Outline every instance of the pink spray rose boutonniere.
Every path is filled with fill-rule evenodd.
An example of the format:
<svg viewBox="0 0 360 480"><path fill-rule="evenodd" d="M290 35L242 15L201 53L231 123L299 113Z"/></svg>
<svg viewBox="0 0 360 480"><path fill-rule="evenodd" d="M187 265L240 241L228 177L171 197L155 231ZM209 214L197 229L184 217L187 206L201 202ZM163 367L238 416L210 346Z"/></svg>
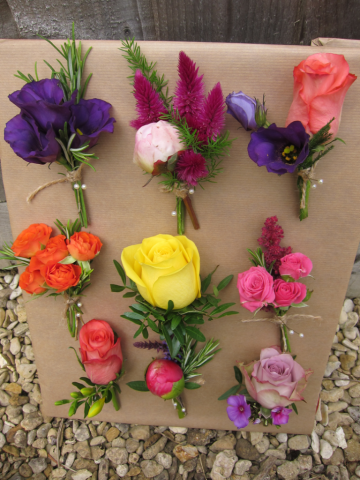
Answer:
<svg viewBox="0 0 360 480"><path fill-rule="evenodd" d="M243 307L252 312L269 304L274 302L275 296L273 286L273 277L269 274L265 268L261 266L252 267L248 270L239 274L238 277L237 287L240 295L240 302Z"/></svg>

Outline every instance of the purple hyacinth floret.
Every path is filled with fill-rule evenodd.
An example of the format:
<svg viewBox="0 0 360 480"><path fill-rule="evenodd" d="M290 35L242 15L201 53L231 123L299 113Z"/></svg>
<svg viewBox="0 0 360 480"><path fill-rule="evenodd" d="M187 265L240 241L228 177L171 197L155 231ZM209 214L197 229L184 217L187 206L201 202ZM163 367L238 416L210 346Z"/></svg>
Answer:
<svg viewBox="0 0 360 480"><path fill-rule="evenodd" d="M249 130L253 130L257 129L257 124L255 119L256 109L257 104L255 99L248 96L241 91L237 93L233 92L227 96L225 102L228 108L227 113L231 115L242 125L244 129Z"/></svg>
<svg viewBox="0 0 360 480"><path fill-rule="evenodd" d="M33 118L20 114L10 120L6 125L4 133L4 140L9 143L11 147L18 156L30 163L41 164L50 163L56 161L60 151L60 147L58 143L55 139L55 133L52 127L48 128L46 133L41 132Z"/></svg>
<svg viewBox="0 0 360 480"><path fill-rule="evenodd" d="M21 90L16 91L9 95L10 101L20 108L21 112L34 119L41 130L45 132L51 127L56 131L64 128L64 123L69 121L71 114L70 108L74 103L76 96L76 92L68 102L63 103L63 92L58 79L45 79L36 82L34 81L23 86Z"/></svg>
<svg viewBox="0 0 360 480"><path fill-rule="evenodd" d="M278 425L287 424L289 419L289 416L293 409L289 409L284 407L276 407L271 410L271 417L274 425Z"/></svg>
<svg viewBox="0 0 360 480"><path fill-rule="evenodd" d="M227 402L229 406L227 408L227 413L229 418L234 424L238 429L246 427L249 423L249 419L251 415L251 407L247 404L246 399L244 395L236 395L228 397Z"/></svg>
<svg viewBox="0 0 360 480"><path fill-rule="evenodd" d="M266 166L268 172L275 173L279 175L287 173L293 173L299 165L303 163L309 154L309 137L300 121L294 121L285 128L276 127L276 124L272 124L267 128L260 127L257 132L252 132L248 150L249 157L259 166Z"/></svg>
<svg viewBox="0 0 360 480"><path fill-rule="evenodd" d="M109 112L112 106L111 104L99 99L93 99L87 100L81 99L78 104L71 106L71 110L72 116L69 123L71 133L77 133L72 145L72 146L78 148L88 141L89 141L89 148L96 144L101 133L101 132L106 131L112 133L114 129L115 118L111 117L110 116Z"/></svg>

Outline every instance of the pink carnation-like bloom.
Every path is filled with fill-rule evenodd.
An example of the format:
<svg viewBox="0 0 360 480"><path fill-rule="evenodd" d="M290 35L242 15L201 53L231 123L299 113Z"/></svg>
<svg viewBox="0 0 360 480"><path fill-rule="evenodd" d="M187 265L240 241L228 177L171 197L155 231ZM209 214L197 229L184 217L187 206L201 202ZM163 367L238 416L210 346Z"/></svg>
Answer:
<svg viewBox="0 0 360 480"><path fill-rule="evenodd" d="M254 361L247 365L240 364L239 367L242 373L246 387L251 397L262 406L269 409L273 409L277 407L285 407L296 401L302 401L303 398L301 394L306 387L309 376L313 373L311 370L304 370L302 366L294 360L291 355L282 353L278 346L261 349L260 361Z"/></svg>
<svg viewBox="0 0 360 480"><path fill-rule="evenodd" d="M281 258L281 264L279 268L280 275L288 275L297 280L300 278L308 276L312 270L313 265L311 260L308 257L301 253L292 253Z"/></svg>
<svg viewBox="0 0 360 480"><path fill-rule="evenodd" d="M198 185L198 180L207 176L209 172L206 167L206 161L204 157L200 154L196 153L192 150L186 150L180 157L176 164L176 170L178 178L182 181L194 186Z"/></svg>
<svg viewBox="0 0 360 480"><path fill-rule="evenodd" d="M266 306L274 301L275 297L273 286L273 278L264 267L259 266L255 267L252 267L248 270L238 275L237 287L240 295L240 302L243 307L252 312L264 306Z"/></svg>
<svg viewBox="0 0 360 480"><path fill-rule="evenodd" d="M161 120L158 122L145 125L137 131L135 139L135 146L133 158L133 162L139 166L145 171L149 173L152 173L154 169L154 165L157 161L166 162L168 158L179 151L184 150L186 147L180 142L177 129L167 122Z"/></svg>
<svg viewBox="0 0 360 480"><path fill-rule="evenodd" d="M274 283L275 300L275 304L280 307L287 307L293 304L297 304L302 302L306 296L307 292L307 288L304 284L297 282L287 282L281 279L277 279Z"/></svg>

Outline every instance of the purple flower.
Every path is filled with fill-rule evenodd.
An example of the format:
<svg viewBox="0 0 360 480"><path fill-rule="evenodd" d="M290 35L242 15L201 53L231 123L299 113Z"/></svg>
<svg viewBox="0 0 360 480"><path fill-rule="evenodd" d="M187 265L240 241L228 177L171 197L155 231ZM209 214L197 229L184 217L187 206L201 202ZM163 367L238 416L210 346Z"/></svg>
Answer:
<svg viewBox="0 0 360 480"><path fill-rule="evenodd" d="M69 121L71 115L70 106L73 105L76 93L70 101L63 103L63 92L58 79L45 79L36 82L34 81L23 86L22 89L14 92L9 97L10 101L20 108L22 113L25 113L36 121L38 125L43 131L47 131L49 124L57 131L64 128L64 123Z"/></svg>
<svg viewBox="0 0 360 480"><path fill-rule="evenodd" d="M271 410L271 415L273 422L274 425L278 425L287 424L289 419L289 415L292 411L292 409L288 409L284 407L276 407Z"/></svg>
<svg viewBox="0 0 360 480"><path fill-rule="evenodd" d="M227 408L227 413L230 420L234 422L234 424L238 429L246 427L249 423L249 419L251 415L251 407L247 404L246 399L244 395L236 395L228 397L227 402L229 406Z"/></svg>
<svg viewBox="0 0 360 480"><path fill-rule="evenodd" d="M255 118L257 104L256 100L248 96L241 91L237 93L233 92L227 96L225 102L228 108L227 113L231 115L242 125L244 129L249 130L253 130L258 128Z"/></svg>
<svg viewBox="0 0 360 480"><path fill-rule="evenodd" d="M35 120L20 114L10 120L6 125L4 133L4 140L9 143L11 147L17 155L29 163L43 164L56 161L60 151L60 147L55 138L55 133L53 128L49 128L46 133L41 132L36 124Z"/></svg>
<svg viewBox="0 0 360 480"><path fill-rule="evenodd" d="M304 162L309 153L309 137L300 121L294 121L285 128L281 128L273 124L266 128L260 127L257 132L252 132L248 150L249 157L259 166L266 166L268 172L276 173L280 175L287 173L293 173L300 164Z"/></svg>
<svg viewBox="0 0 360 480"><path fill-rule="evenodd" d="M72 116L69 123L71 132L77 134L72 144L73 147L78 148L86 142L90 142L89 147L94 146L97 142L101 132L105 131L112 133L114 129L115 118L109 116L109 111L112 105L102 100L98 99L85 100L81 99L78 104L72 106L71 109Z"/></svg>

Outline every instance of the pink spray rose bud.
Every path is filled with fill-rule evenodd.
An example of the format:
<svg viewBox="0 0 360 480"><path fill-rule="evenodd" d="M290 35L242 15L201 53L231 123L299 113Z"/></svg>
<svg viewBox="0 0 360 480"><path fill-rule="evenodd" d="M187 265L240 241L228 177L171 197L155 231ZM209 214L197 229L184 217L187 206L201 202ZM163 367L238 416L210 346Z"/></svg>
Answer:
<svg viewBox="0 0 360 480"><path fill-rule="evenodd" d="M302 302L306 296L307 292L307 289L305 285L298 282L287 282L281 279L277 279L274 283L275 300L275 304L280 307L287 307L293 304L297 304Z"/></svg>
<svg viewBox="0 0 360 480"><path fill-rule="evenodd" d="M308 257L301 253L292 253L281 258L281 264L279 268L280 275L290 275L293 279L298 280L299 278L308 276L312 270L313 265L311 260Z"/></svg>
<svg viewBox="0 0 360 480"><path fill-rule="evenodd" d="M245 383L245 385L251 397L263 407L269 409L273 409L276 407L286 407L294 402L303 400L301 393L306 387L308 378L313 372L310 370L304 370L299 363L296 362L290 354L283 354L278 346L262 349L259 361L254 361L247 365L239 364Z"/></svg>
<svg viewBox="0 0 360 480"><path fill-rule="evenodd" d="M238 275L237 287L240 295L240 302L243 307L252 312L273 302L275 298L273 287L273 277L268 273L264 267L258 266L256 267L252 267L248 270Z"/></svg>
<svg viewBox="0 0 360 480"><path fill-rule="evenodd" d="M184 389L185 383L183 372L179 365L170 360L162 359L157 359L152 362L147 369L145 377L147 386L151 393L164 399L172 399L180 395Z"/></svg>
<svg viewBox="0 0 360 480"><path fill-rule="evenodd" d="M156 161L166 162L168 158L179 151L186 149L186 146L180 142L177 129L169 123L161 120L156 123L146 124L137 131L135 139L135 146L133 158L133 162L139 166L145 171L149 173L152 173L154 169L154 165Z"/></svg>

